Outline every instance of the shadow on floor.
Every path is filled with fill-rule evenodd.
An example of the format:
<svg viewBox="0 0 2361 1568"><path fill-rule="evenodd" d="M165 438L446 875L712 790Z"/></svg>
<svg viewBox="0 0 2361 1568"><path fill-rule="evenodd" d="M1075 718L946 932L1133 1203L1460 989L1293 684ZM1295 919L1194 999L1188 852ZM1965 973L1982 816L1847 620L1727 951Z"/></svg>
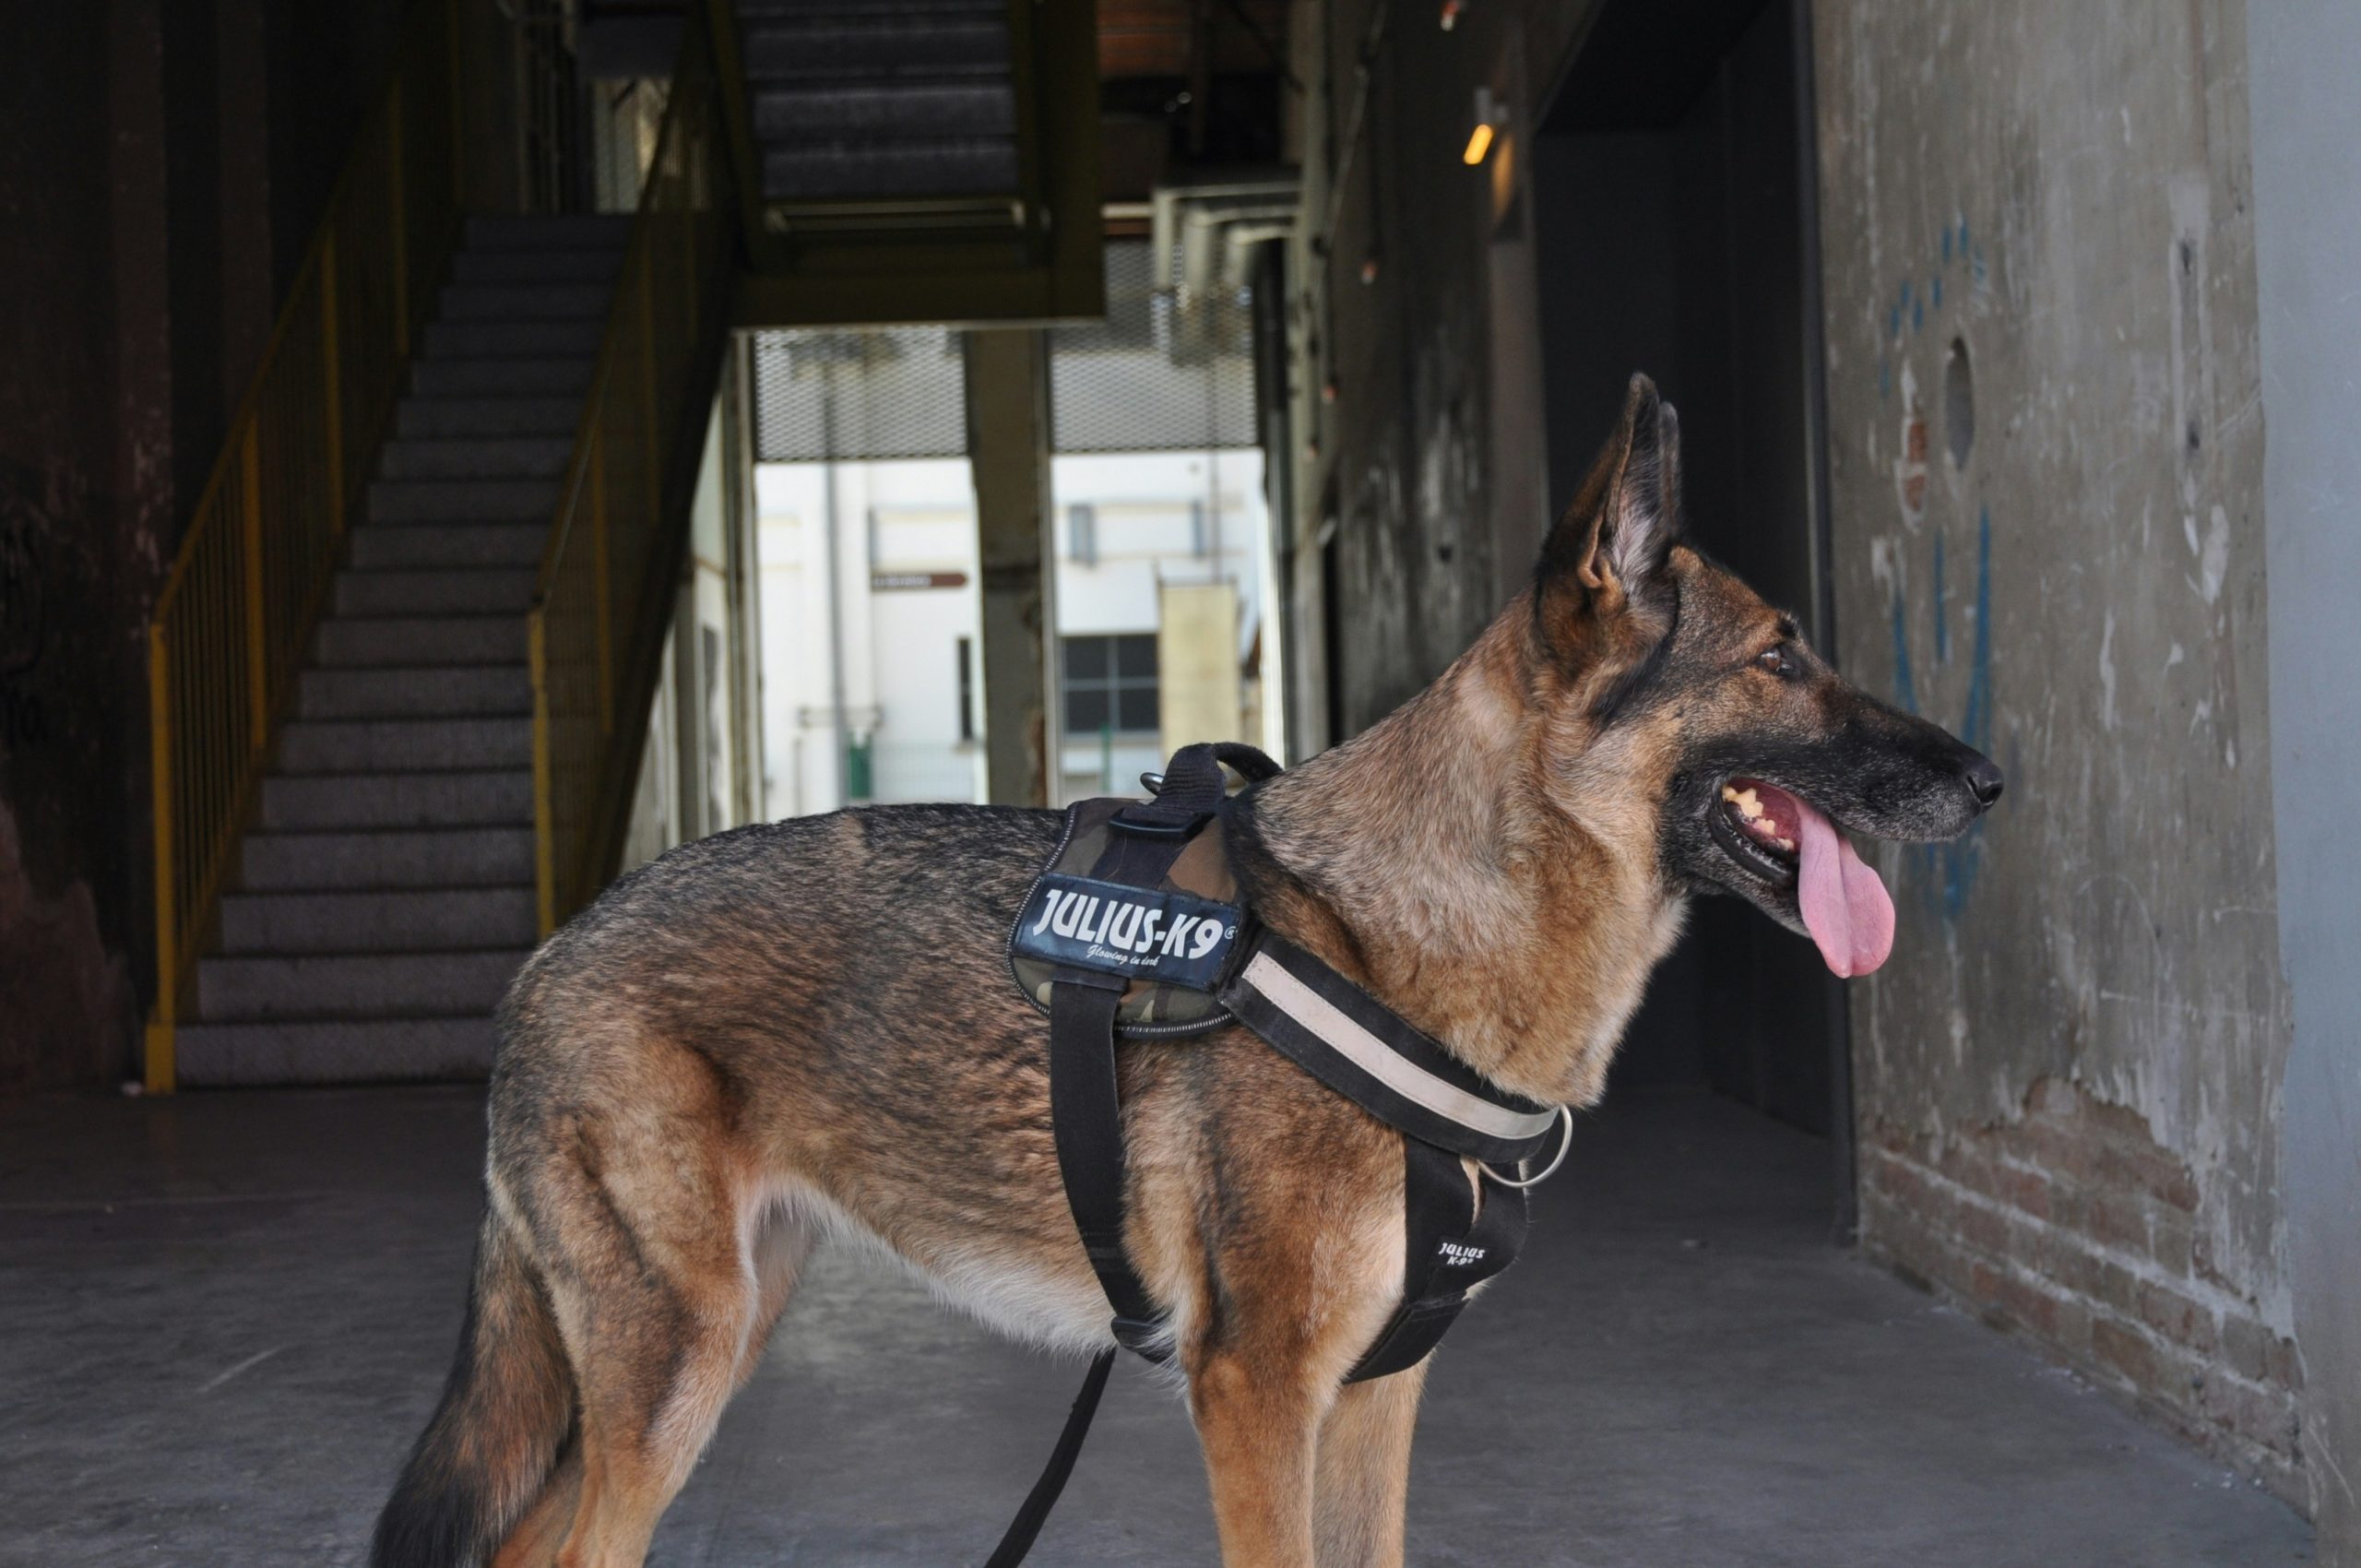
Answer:
<svg viewBox="0 0 2361 1568"><path fill-rule="evenodd" d="M1525 1260L1457 1326L1431 1381L1414 1474L1410 1560L1419 1564L1579 1564L1585 1568L2245 1568L2310 1561L2310 1530L2286 1508L2137 1420L2073 1377L1823 1241L1824 1148L1726 1101L1631 1095L1584 1122L1570 1167L1539 1194ZM176 1101L43 1101L0 1107L0 1562L65 1568L125 1563L356 1564L395 1467L438 1391L456 1335L479 1194L481 1097L463 1089L185 1096ZM943 1564L980 1561L1046 1457L1080 1369L992 1341L886 1264L834 1253L823 1259L655 1543L658 1565ZM1037 1563L1210 1564L1216 1560L1202 1475L1183 1407L1133 1366L1123 1367Z"/></svg>

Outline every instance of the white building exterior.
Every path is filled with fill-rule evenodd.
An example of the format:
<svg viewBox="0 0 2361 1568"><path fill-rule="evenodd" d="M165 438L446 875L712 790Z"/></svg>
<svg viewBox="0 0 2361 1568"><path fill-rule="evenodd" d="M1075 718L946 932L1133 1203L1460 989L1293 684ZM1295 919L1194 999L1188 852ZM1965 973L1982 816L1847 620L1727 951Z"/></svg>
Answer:
<svg viewBox="0 0 2361 1568"><path fill-rule="evenodd" d="M766 813L773 817L830 810L849 801L979 800L981 771L975 646L978 609L974 499L965 459L760 464L755 471L762 601ZM1269 533L1260 451L1246 448L1206 452L1068 455L1052 459L1057 541L1055 600L1062 646L1073 649L1074 717L1109 713L1109 724L1065 736L1061 756L1062 798L1135 789L1135 775L1162 762L1164 739L1143 716L1137 676L1111 706L1088 668L1113 653L1136 665L1141 645L1067 641L1157 635L1163 588L1228 580L1240 597L1232 668L1239 669L1248 740L1261 736L1263 705L1246 671L1257 656Z"/></svg>

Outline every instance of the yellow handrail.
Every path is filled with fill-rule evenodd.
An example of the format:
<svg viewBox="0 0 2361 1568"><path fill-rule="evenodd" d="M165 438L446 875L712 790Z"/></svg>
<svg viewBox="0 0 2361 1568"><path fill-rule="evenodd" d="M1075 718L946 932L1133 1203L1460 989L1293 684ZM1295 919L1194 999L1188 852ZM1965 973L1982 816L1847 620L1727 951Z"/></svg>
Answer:
<svg viewBox="0 0 2361 1568"><path fill-rule="evenodd" d="M389 82L348 157L159 597L148 628L157 925L158 997L147 1033L145 1083L155 1093L174 1087L174 1027L266 760L269 739L338 562L340 542L396 405L425 301L441 278L462 221L463 177L457 0L420 0L405 17Z"/></svg>
<svg viewBox="0 0 2361 1568"><path fill-rule="evenodd" d="M541 564L528 631L534 711L534 785L540 926L545 935L589 901L613 871L676 592L698 452L729 328L740 229L725 101L706 11L691 6L681 56L628 240L591 385Z"/></svg>

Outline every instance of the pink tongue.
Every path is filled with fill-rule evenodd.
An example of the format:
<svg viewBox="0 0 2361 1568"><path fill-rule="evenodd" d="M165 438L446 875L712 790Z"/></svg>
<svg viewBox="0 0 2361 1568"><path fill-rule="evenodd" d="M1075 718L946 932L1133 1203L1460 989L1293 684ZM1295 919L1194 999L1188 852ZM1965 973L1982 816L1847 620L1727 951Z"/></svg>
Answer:
<svg viewBox="0 0 2361 1568"><path fill-rule="evenodd" d="M1848 841L1837 833L1827 818L1807 802L1797 801L1800 820L1799 899L1803 919L1830 969L1840 978L1866 974L1879 968L1891 953L1895 920L1892 900L1878 875L1861 861Z"/></svg>

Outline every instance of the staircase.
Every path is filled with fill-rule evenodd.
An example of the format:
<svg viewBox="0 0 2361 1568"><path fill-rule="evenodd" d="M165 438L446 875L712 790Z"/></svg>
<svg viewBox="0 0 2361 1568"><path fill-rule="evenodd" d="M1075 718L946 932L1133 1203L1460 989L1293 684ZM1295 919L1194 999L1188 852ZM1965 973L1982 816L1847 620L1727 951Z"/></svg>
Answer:
<svg viewBox="0 0 2361 1568"><path fill-rule="evenodd" d="M736 9L764 196L777 201L868 201L901 197L1004 196L1022 186L1009 11L1004 0L738 0Z"/></svg>
<svg viewBox="0 0 2361 1568"><path fill-rule="evenodd" d="M493 1006L537 937L531 710L525 622L621 264L628 220L601 216L470 220L357 525L263 784L213 945L198 962L194 1015L178 1025L178 1078L190 1086L481 1076L492 1056Z"/></svg>

